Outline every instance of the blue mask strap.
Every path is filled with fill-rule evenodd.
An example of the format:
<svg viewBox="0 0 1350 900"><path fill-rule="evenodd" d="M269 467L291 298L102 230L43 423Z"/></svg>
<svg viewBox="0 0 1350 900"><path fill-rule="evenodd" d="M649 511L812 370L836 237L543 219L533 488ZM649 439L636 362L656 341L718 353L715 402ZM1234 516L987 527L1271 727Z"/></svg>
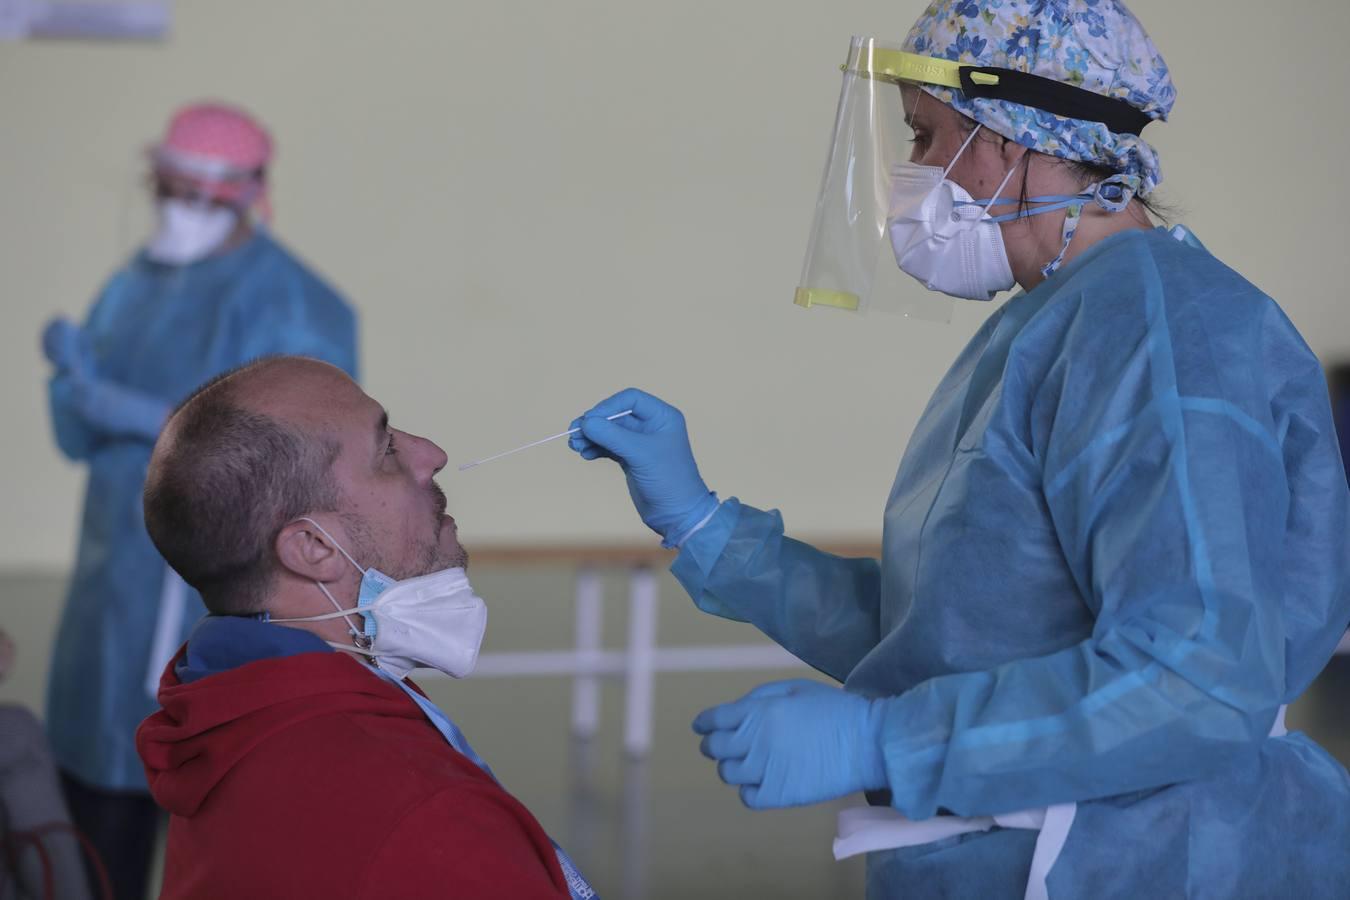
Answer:
<svg viewBox="0 0 1350 900"><path fill-rule="evenodd" d="M1059 254L1041 270L1044 277L1049 278L1061 266L1080 223L1082 212L1087 202L1092 202L1111 213L1117 213L1125 210L1138 191L1141 183L1139 176L1118 174L1088 188L1084 193L1088 197L1069 206L1063 229L1063 241Z"/></svg>
<svg viewBox="0 0 1350 900"><path fill-rule="evenodd" d="M1000 223L1025 218L1056 211L1081 203L1090 198L1086 197L1065 197L1028 198L1027 203L1038 203L1049 204L1036 209L1021 210L992 217L993 221ZM1018 201L1000 201L1000 205L1005 203Z"/></svg>
<svg viewBox="0 0 1350 900"><path fill-rule="evenodd" d="M1000 223L1063 209L1079 201L1091 199L1091 190L1078 195L1045 195L1026 198L1025 204L1050 204L1037 209L1015 211L990 217L994 221ZM995 206L1019 205L1024 201L1013 198L1002 199L997 196L990 200L975 200L962 205L974 205L983 207L987 210Z"/></svg>
<svg viewBox="0 0 1350 900"><path fill-rule="evenodd" d="M1123 211L1136 195L1141 182L1138 176L1121 174L1113 176L1088 188L1078 195L1047 195L1027 198L1026 203L1043 204L1036 209L1022 210L990 217L993 222L1002 223L1066 209L1068 210L1062 233L1063 240L1059 254L1041 270L1044 277L1048 278L1060 267L1079 226L1083 209L1091 202L1111 213ZM1000 199L996 196L992 199L973 202L986 208L1022 202L1014 199Z"/></svg>
<svg viewBox="0 0 1350 900"><path fill-rule="evenodd" d="M1027 198L1026 202L1031 203L1046 203L1073 200L1090 196L1090 192L1085 192L1077 195L1044 195ZM999 199L994 201L989 205L1006 205L1020 202L1020 200L1010 198L1008 199ZM976 201L982 203L985 201Z"/></svg>

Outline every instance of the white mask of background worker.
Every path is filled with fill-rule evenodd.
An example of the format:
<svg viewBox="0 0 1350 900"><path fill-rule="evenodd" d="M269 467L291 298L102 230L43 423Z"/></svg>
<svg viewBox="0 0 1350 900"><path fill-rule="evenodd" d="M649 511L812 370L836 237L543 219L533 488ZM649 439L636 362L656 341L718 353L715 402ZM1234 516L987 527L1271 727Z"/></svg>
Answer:
<svg viewBox="0 0 1350 900"><path fill-rule="evenodd" d="M155 232L145 247L146 256L155 262L177 266L187 265L205 258L223 246L238 225L239 213L229 206L207 202L194 202L174 197L159 200L157 205L158 223Z"/></svg>

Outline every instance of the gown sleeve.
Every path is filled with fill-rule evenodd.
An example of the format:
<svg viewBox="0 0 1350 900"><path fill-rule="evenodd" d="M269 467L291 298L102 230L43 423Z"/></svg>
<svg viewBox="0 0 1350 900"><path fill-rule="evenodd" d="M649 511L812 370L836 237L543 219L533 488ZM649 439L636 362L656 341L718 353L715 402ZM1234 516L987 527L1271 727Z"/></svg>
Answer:
<svg viewBox="0 0 1350 900"><path fill-rule="evenodd" d="M731 498L725 501L706 525L687 539L671 570L703 612L750 623L808 664L842 682L857 663L879 642L880 567L877 560L867 558L847 559L827 553L785 536L780 513L760 511Z"/></svg>

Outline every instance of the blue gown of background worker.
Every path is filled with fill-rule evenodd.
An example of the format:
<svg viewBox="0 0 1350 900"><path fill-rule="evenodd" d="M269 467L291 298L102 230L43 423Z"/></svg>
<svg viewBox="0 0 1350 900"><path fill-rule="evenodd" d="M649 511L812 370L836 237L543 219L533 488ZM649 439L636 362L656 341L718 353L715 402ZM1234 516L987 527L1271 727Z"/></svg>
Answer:
<svg viewBox="0 0 1350 900"><path fill-rule="evenodd" d="M780 515L709 494L697 472L680 412L649 395L627 390L589 410L572 445L587 458L617 458L643 520L681 550L672 570L702 610L754 625L845 688L800 681L766 685L695 720L720 774L755 809L815 803L865 789L914 821L939 815L982 816L1077 803L1072 828L1045 884L1051 897L1341 896L1350 877L1350 776L1304 734L1270 737L1282 707L1299 697L1326 663L1350 620L1350 503L1321 367L1276 303L1214 257L1186 230L1124 230L1097 243L994 311L941 381L912 435L885 507L882 560L838 558L786 537ZM905 44L910 52L1007 68L1020 43L1007 35L1040 29L1042 56L1024 58L1032 71L1072 52L1090 66L1137 24L1119 2L947 2L932 4ZM998 827L868 855L869 897L1021 898L1027 890L1036 831ZM1154 67L1121 67L1133 102L1171 108L1153 56ZM1022 144L1101 162L1099 148L1074 146L1079 133L1037 133L1030 122ZM932 95L1001 133L1000 108L939 90ZM1130 187L1156 183L1156 161ZM603 417L631 407L634 415L611 423Z"/></svg>
<svg viewBox="0 0 1350 900"><path fill-rule="evenodd" d="M263 172L272 148L266 133L239 110L204 103L179 112L153 156L160 217L159 232L104 286L82 327L58 318L44 333L44 347L56 370L50 382L51 411L58 444L67 456L89 467L77 558L52 658L46 720L55 757L74 790L134 795L147 791L144 772L134 746L134 730L154 710L151 644L162 624L167 568L152 545L143 525L141 493L152 447L168 411L196 387L221 372L266 354L302 354L327 361L356 374L356 316L342 298L250 219L247 211L263 202ZM176 650L203 611L199 597L186 586L185 610L165 645Z"/></svg>

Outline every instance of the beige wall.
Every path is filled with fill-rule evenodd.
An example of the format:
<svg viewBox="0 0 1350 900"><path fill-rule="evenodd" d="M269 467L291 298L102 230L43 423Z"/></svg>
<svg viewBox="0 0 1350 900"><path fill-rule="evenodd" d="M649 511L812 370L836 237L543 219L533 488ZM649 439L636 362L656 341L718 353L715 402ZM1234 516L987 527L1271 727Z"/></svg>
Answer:
<svg viewBox="0 0 1350 900"><path fill-rule="evenodd" d="M851 32L903 37L921 2L772 2L310 2L181 0L171 41L156 46L50 42L0 46L0 283L5 314L0 334L0 487L0 567L65 566L73 554L82 472L59 458L49 434L36 332L54 312L81 313L130 240L118 222L136 174L136 154L180 100L214 95L250 105L275 129L281 152L274 179L279 233L360 307L365 381L402 427L435 437L457 463L555 431L599 396L633 382L665 394L685 409L709 485L763 505L778 504L799 533L844 536L874 531L902 446L935 382L989 308L961 303L949 327L803 311L790 306L838 91L838 68ZM1171 124L1150 128L1166 166L1165 194L1212 249L1278 298L1324 359L1350 351L1350 307L1344 298L1349 3L1344 0L1136 0L1132 5L1172 65L1181 96ZM444 480L466 541L643 537L616 471L580 462L558 445Z"/></svg>

